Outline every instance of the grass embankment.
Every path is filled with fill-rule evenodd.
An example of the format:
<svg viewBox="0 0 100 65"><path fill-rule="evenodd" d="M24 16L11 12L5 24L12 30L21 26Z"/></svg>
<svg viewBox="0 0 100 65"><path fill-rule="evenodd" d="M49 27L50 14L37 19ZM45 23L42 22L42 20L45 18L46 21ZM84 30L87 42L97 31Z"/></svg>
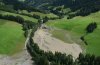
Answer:
<svg viewBox="0 0 100 65"><path fill-rule="evenodd" d="M4 20L0 19L0 54L4 54L11 55L21 51L22 50L24 46L25 38L23 34L25 32L22 30L22 26L19 24L13 21Z"/></svg>
<svg viewBox="0 0 100 65"><path fill-rule="evenodd" d="M46 16L49 18L58 17L58 16L52 13L46 14L38 12L32 12L29 14L34 14L38 15L42 18L44 18Z"/></svg>
<svg viewBox="0 0 100 65"><path fill-rule="evenodd" d="M52 13L45 14L40 12L30 12L30 13L25 10L21 11L18 12L31 15L37 15L41 17L42 18L44 18L46 16L49 18L58 17L58 16Z"/></svg>
<svg viewBox="0 0 100 65"><path fill-rule="evenodd" d="M19 16L23 18L25 19L23 20L28 20L33 22L37 22L37 19L33 18L34 17L29 17L27 16L14 13L7 12L3 11L0 10L0 14L4 15L8 15Z"/></svg>
<svg viewBox="0 0 100 65"><path fill-rule="evenodd" d="M86 52L91 54L95 54L96 56L100 56L100 46L99 48L100 44L100 39L99 41L100 37L100 10L99 12L90 14L89 16L82 17L80 16L72 18L74 19L69 19L65 18L56 20L51 20L45 24L49 25L48 26L54 27L62 29L66 31L66 29L69 33L70 31L70 34L75 34L70 36L73 38L73 37L77 39L78 39L83 35L84 35L86 31L85 30L85 29L89 23L94 22L98 23L97 24L97 28L93 31L95 32L88 34L85 38L86 42L87 40L88 45L86 47ZM64 41L65 39L65 37L67 41L67 38L65 36L67 35L63 35L67 33L60 34L62 33L59 33L63 31L60 31L55 34L54 35L55 31L54 30L53 35L53 36L58 37L56 38L60 39Z"/></svg>

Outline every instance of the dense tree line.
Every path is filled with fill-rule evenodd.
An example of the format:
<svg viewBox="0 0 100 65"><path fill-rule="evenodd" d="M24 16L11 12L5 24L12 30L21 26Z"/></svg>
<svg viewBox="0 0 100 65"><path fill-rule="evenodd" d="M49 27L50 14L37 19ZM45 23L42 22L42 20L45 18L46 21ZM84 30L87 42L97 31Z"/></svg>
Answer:
<svg viewBox="0 0 100 65"><path fill-rule="evenodd" d="M87 55L80 54L78 59L78 63L81 65L100 65L100 56L96 57L95 55L85 54Z"/></svg>
<svg viewBox="0 0 100 65"><path fill-rule="evenodd" d="M0 19L4 19L13 21L17 22L21 24L27 23L29 29L33 27L32 26L36 23L32 23L34 22L27 20L23 20L25 19L20 16L7 15L4 15L0 14Z"/></svg>
<svg viewBox="0 0 100 65"><path fill-rule="evenodd" d="M18 13L18 14L23 15L30 17L32 17L39 20L41 19L41 16L36 14L31 15L31 14L22 13ZM47 22L49 20L53 20L60 19L60 17L52 17L44 16L43 18L44 22Z"/></svg>
<svg viewBox="0 0 100 65"><path fill-rule="evenodd" d="M61 52L57 52L53 53L51 51L45 52L45 51L40 49L38 45L35 43L34 42L32 38L34 36L34 32L38 29L38 25L36 25L35 29L34 27L30 37L29 42L29 44L27 44L27 49L31 56L32 56L32 60L34 61L36 65L100 65L100 56L97 56L89 54L84 54L80 53L78 58L73 60L73 56L71 55L62 54ZM41 23L40 21L39 23ZM95 24L94 22L93 24Z"/></svg>
<svg viewBox="0 0 100 65"><path fill-rule="evenodd" d="M74 60L73 59L72 55L68 55L60 53L61 52L55 52L53 55L53 53L49 51L50 52L46 52L40 49L37 44L34 43L32 38L30 36L30 46L27 45L28 50L32 57L32 60L36 62L34 63L37 65L99 65L100 63L100 56L96 57L95 55L85 54L85 55L81 53L80 53L78 58Z"/></svg>
<svg viewBox="0 0 100 65"><path fill-rule="evenodd" d="M6 5L2 5L2 10L9 11L10 11L10 9L15 11L16 9L16 11L19 10L27 10L29 12L33 11L38 12L47 13L45 11L41 10L38 9L30 5L27 5L30 3L20 1L18 0L11 0L13 1L9 0L0 0L0 3L2 3ZM12 6L12 7L11 9L8 5ZM28 0L24 0L26 1ZM8 7L7 8L7 6L8 6ZM0 9L1 9L1 8L0 7ZM11 12L12 12L12 11L11 10Z"/></svg>
<svg viewBox="0 0 100 65"><path fill-rule="evenodd" d="M24 34L26 38L28 34L28 30L33 28L36 24L31 21L27 20L24 20L22 17L18 16L8 15L4 15L0 14L0 19L4 19L14 21L23 25L23 29L25 32Z"/></svg>
<svg viewBox="0 0 100 65"><path fill-rule="evenodd" d="M58 15L59 16L61 17L59 18L63 18L64 13L65 14L62 9L62 8L58 6L60 6L64 5L65 7L63 8L67 9L65 8L70 8L72 12L73 11L77 11L77 13L69 16L69 18L71 18L75 16L80 16L78 15L84 16L88 15L93 12L99 11L100 9L100 0L52 0L54 1L48 0L37 0L39 1L35 0L26 0L23 2L22 2L18 0L12 0L14 1L8 0L1 0L1 2L2 2L6 5L12 5L15 10L20 10L18 9L22 10L26 10L30 12L31 11L36 11L44 13L46 13L46 11L49 12L50 11ZM39 6L45 3L48 3L48 6L44 5L46 6L43 6L43 9L41 9L42 7L38 9L36 8ZM54 7L54 8L48 9L48 7L52 7L50 6ZM55 7L56 9L57 10L53 10ZM57 6L58 8L56 8Z"/></svg>
<svg viewBox="0 0 100 65"><path fill-rule="evenodd" d="M78 58L73 60L73 56L71 55L62 54L61 52L57 52L53 53L49 51L47 52L44 51L40 49L38 45L35 43L34 42L32 38L34 36L34 33L37 29L39 27L37 26L34 31L34 28L32 33L31 33L33 36L30 36L29 43L28 45L27 43L27 49L31 56L32 56L32 60L34 61L36 65L100 65L100 56L98 56L96 57L95 55L85 54L80 53Z"/></svg>
<svg viewBox="0 0 100 65"><path fill-rule="evenodd" d="M38 47L38 45L34 43L33 43L33 39L32 38L30 38L30 41L31 42L30 45L31 47L28 46L27 47L32 57L34 58L32 58L34 62L35 61L36 65L53 65L56 64L57 65L59 63L60 64L66 63L67 65L71 65L73 63L73 58L72 57L70 54L69 56L66 56L66 54L61 54L60 52L55 52L55 54L53 54L52 52L45 52L43 50L40 50L40 48ZM68 62L65 61L69 60ZM67 63L68 63L68 64Z"/></svg>
<svg viewBox="0 0 100 65"><path fill-rule="evenodd" d="M85 16L93 12L99 11L100 9L100 0L55 0L53 3L54 6L56 6L60 5L58 6L65 5L65 7L67 7L71 9L73 11L74 11L81 10L77 12L76 15L79 16L77 15Z"/></svg>
<svg viewBox="0 0 100 65"><path fill-rule="evenodd" d="M66 14L62 11L61 13L60 8L55 10L53 10L54 8L64 5L66 9L67 8L70 8L71 10L71 12L77 12L75 14L71 14L71 16L69 13L65 13L70 15L69 16L68 19L72 18L76 16L86 16L90 14L91 13L92 13L96 12L100 10L100 0L53 0L51 6L50 4L50 8L52 5L52 8L50 9L49 10L54 13L60 16ZM59 13L59 11L60 11L60 12Z"/></svg>
<svg viewBox="0 0 100 65"><path fill-rule="evenodd" d="M47 1L43 0L36 1L34 0L26 0L25 2L21 2L17 0L9 1L11 0L3 0L2 2L6 4L7 5L12 5L13 6L15 10L21 9L22 10L28 10L29 12L32 11L44 12L46 11L37 9L34 7L32 6L36 6L40 4L40 5L44 3L52 3L47 7L51 6L58 7L56 10L50 9L47 11L52 10L50 11L58 15L58 17L59 15L61 19L65 13L61 10L62 9L57 6L61 6L64 5L66 9L67 8L70 8L72 10L70 11L75 11L79 10L76 14L70 15L69 14L69 18L73 18L71 17L82 15L80 16L85 16L91 13L91 12L95 12L100 10L100 3L99 5L100 1L98 0L83 0L85 1L81 0L52 0L54 1L46 0ZM30 4L31 2L31 6ZM10 10L9 8L8 10ZM48 2L49 1L51 2Z"/></svg>

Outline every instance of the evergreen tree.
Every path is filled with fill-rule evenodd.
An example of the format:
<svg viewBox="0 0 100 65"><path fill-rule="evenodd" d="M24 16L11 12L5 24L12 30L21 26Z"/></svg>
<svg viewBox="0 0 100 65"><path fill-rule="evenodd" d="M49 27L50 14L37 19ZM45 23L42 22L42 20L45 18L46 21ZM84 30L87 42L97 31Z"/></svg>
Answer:
<svg viewBox="0 0 100 65"><path fill-rule="evenodd" d="M98 23L94 22L92 23L91 23L87 26L86 31L86 33L91 33L97 28L97 24Z"/></svg>

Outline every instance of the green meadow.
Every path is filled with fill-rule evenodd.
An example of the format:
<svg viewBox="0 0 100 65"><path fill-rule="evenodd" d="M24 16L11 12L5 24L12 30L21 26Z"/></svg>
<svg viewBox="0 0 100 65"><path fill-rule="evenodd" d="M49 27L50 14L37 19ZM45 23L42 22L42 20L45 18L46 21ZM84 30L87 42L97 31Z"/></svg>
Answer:
<svg viewBox="0 0 100 65"><path fill-rule="evenodd" d="M22 26L19 24L13 21L4 20L0 19L0 54L5 54L10 55L14 54L23 50L24 46L25 38L23 34L25 32L22 30Z"/></svg>
<svg viewBox="0 0 100 65"><path fill-rule="evenodd" d="M0 10L0 14L5 15L10 15L17 16L21 16L21 17L25 19L23 20L28 20L36 23L37 21L38 20L32 17L29 17L27 16L14 13L7 12L3 11Z"/></svg>
<svg viewBox="0 0 100 65"><path fill-rule="evenodd" d="M19 11L21 13L32 15L34 14L40 16L42 18L44 18L46 16L49 18L54 17L58 17L58 16L52 13L45 14L40 12L30 12L30 13L25 10Z"/></svg>
<svg viewBox="0 0 100 65"><path fill-rule="evenodd" d="M46 14L38 12L32 12L29 14L34 14L38 15L42 18L46 16L49 18L54 17L58 17L58 16L52 13Z"/></svg>
<svg viewBox="0 0 100 65"><path fill-rule="evenodd" d="M92 22L96 22L97 23L97 27L94 31L94 32L89 34L86 36L85 37L86 42L87 40L88 45L85 45L86 51L86 53L95 54L97 56L99 56L100 54L100 46L99 48L100 44L100 39L99 41L100 37L100 10L99 12L93 13L89 15L84 17L80 16L75 17L71 19L67 19L67 17L62 18L64 19L51 20L45 24L47 25L53 28L53 27L56 28L64 30L65 31L58 31L60 32L57 31L52 31L53 36L64 41L65 42L67 42L68 39L68 42L72 42L73 41L77 43L81 43L81 46L85 44L79 41L81 36L85 34L86 32L86 30L85 30L88 24ZM66 31L68 32L63 32ZM74 40L77 39L76 41ZM57 32L57 34L55 33Z"/></svg>

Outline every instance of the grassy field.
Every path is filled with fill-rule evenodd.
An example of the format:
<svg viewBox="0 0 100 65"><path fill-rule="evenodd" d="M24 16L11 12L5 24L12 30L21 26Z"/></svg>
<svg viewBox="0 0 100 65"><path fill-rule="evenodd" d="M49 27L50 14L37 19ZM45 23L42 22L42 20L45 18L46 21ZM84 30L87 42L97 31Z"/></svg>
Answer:
<svg viewBox="0 0 100 65"><path fill-rule="evenodd" d="M31 14L41 15L39 16L42 18L46 16L49 18L53 17L57 17L58 16L52 13L46 14L45 14L38 12L31 12Z"/></svg>
<svg viewBox="0 0 100 65"><path fill-rule="evenodd" d="M24 45L25 39L24 34L23 36L24 31L22 31L22 29L21 25L17 23L12 21L4 20L0 19L0 54L4 54L11 55L21 51L22 50Z"/></svg>
<svg viewBox="0 0 100 65"><path fill-rule="evenodd" d="M46 16L50 18L53 17L58 17L58 16L52 13L45 14L40 12L31 12L29 13L25 10L19 12L22 13L33 15L33 14L38 15L42 18L44 18Z"/></svg>
<svg viewBox="0 0 100 65"><path fill-rule="evenodd" d="M65 42L66 43L74 43L74 40L77 40L75 41L79 40L79 38L78 40L79 36L77 36L71 32L66 30L60 30L62 29L58 30L53 30L51 31L52 35L53 36ZM78 43L78 42L77 41L77 43Z"/></svg>
<svg viewBox="0 0 100 65"><path fill-rule="evenodd" d="M55 27L61 29L66 30L72 33L73 34L76 34L74 35L71 37L73 38L73 36L75 37L76 35L77 37L77 39L81 37L81 36L85 34L86 30L85 32L85 29L89 23L93 22L97 22L97 26L98 26L96 30L92 33L87 35L85 38L86 42L87 40L88 45L86 47L86 52L89 53L94 54L98 56L100 56L100 46L99 48L100 44L100 39L99 41L100 37L100 10L99 12L90 14L89 16L81 17L82 16L75 17L72 19L67 19L66 17L62 19L55 20L51 20L45 24L49 25L47 26ZM59 33L55 34L52 35L56 37L57 37L62 40L64 41L65 38L63 38L67 35L61 34L58 36L57 34L59 34L61 32L57 32ZM60 36L64 36L62 37L58 37ZM55 31L53 32L55 33ZM67 38L66 39L67 41Z"/></svg>
<svg viewBox="0 0 100 65"><path fill-rule="evenodd" d="M13 13L2 11L0 9L0 14L7 15L20 16L26 20L28 20L33 22L37 22L37 18L36 20L35 18L22 15Z"/></svg>

